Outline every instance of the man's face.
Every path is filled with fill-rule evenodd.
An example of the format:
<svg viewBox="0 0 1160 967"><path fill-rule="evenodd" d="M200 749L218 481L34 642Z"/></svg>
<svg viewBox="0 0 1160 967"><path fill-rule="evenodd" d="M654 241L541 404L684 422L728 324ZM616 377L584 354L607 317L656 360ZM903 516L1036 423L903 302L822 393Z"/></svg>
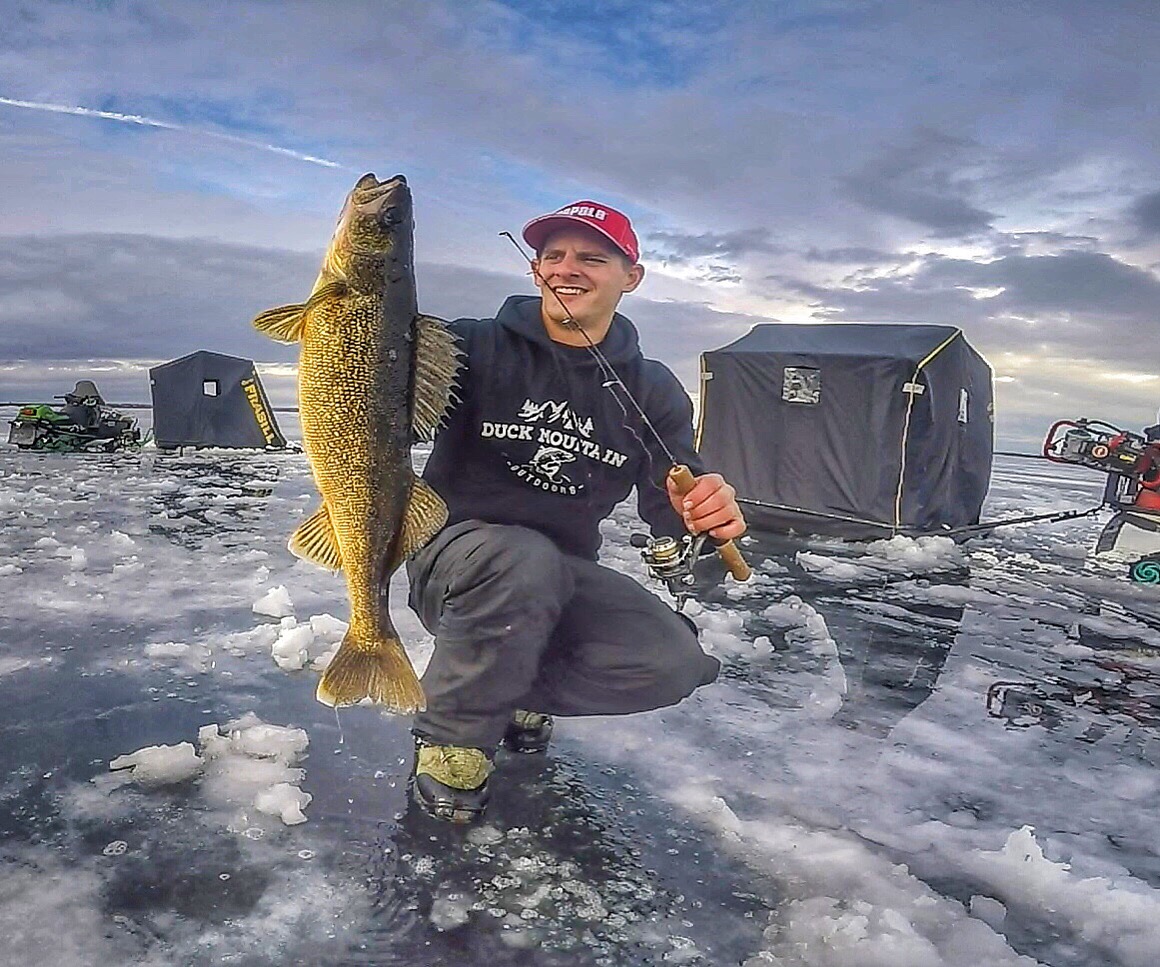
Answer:
<svg viewBox="0 0 1160 967"><path fill-rule="evenodd" d="M597 332L602 337L623 294L633 291L640 284L644 270L639 264L630 265L626 257L600 233L581 225L558 229L548 237L534 263L537 286L541 289L544 318L559 325L569 317L589 333Z"/></svg>

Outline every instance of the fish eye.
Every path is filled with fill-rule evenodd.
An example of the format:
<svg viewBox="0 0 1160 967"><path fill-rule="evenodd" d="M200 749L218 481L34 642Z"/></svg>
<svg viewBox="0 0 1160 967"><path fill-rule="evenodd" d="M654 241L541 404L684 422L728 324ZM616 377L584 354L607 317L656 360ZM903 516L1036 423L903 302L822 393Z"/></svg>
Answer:
<svg viewBox="0 0 1160 967"><path fill-rule="evenodd" d="M391 205L386 207L379 213L379 220L385 226L389 227L398 224L403 221L401 209L395 205Z"/></svg>

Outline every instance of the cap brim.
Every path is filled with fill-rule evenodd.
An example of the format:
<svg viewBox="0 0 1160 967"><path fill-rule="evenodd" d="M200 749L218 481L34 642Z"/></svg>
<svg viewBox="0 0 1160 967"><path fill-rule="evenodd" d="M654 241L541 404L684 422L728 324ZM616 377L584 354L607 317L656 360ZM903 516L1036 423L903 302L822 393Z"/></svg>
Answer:
<svg viewBox="0 0 1160 967"><path fill-rule="evenodd" d="M636 260L632 253L627 250L609 233L586 219L576 216L556 213L552 213L535 218L527 223L522 230L522 237L538 253L550 234L558 228L571 224L577 224L601 234L620 252L632 261Z"/></svg>

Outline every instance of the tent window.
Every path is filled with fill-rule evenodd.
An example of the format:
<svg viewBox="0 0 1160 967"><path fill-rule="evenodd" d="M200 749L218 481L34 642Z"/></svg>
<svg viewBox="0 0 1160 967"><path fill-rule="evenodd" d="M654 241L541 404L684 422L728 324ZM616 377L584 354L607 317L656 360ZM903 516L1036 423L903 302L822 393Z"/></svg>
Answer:
<svg viewBox="0 0 1160 967"><path fill-rule="evenodd" d="M211 380L203 380L203 395L213 397L219 396L219 381L215 379Z"/></svg>
<svg viewBox="0 0 1160 967"><path fill-rule="evenodd" d="M963 424L968 423L969 393L965 388L961 388L959 396L958 421Z"/></svg>
<svg viewBox="0 0 1160 967"><path fill-rule="evenodd" d="M821 373L819 369L800 367L785 367L783 371L783 388L782 397L784 401L791 403L816 404L820 402L821 388Z"/></svg>

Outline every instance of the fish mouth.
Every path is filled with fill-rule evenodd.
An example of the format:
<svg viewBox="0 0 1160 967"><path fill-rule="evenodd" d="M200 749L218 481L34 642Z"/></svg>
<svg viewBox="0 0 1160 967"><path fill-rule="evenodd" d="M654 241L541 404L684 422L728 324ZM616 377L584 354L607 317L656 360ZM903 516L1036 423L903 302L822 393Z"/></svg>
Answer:
<svg viewBox="0 0 1160 967"><path fill-rule="evenodd" d="M361 177L354 187L354 193L359 204L365 204L375 200L383 195L393 191L406 190L408 186L406 178L403 174L397 174L388 179L381 181L372 173L367 173Z"/></svg>
<svg viewBox="0 0 1160 967"><path fill-rule="evenodd" d="M398 174L382 182L372 173L366 173L356 184L351 196L351 200L355 208L363 215L377 218L382 227L389 230L409 219L411 208L410 194L405 175Z"/></svg>

